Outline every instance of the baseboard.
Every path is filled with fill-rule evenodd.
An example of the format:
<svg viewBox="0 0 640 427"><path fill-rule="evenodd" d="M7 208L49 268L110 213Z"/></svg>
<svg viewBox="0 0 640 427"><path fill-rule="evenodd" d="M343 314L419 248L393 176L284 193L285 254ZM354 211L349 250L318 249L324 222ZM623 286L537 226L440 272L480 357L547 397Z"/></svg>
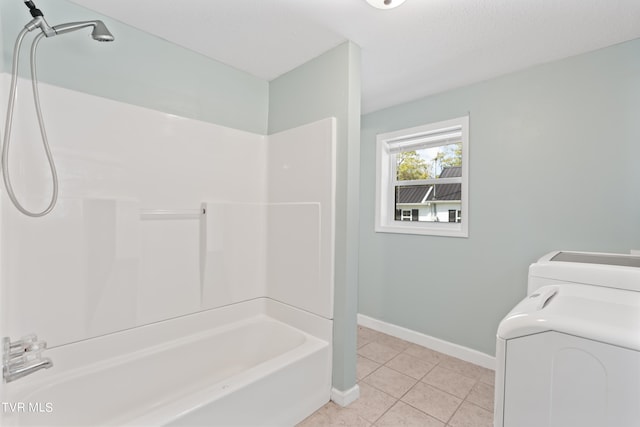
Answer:
<svg viewBox="0 0 640 427"><path fill-rule="evenodd" d="M356 383L351 389L345 391L341 391L334 388L331 389L331 400L340 406L345 407L359 398L360 394L359 387Z"/></svg>
<svg viewBox="0 0 640 427"><path fill-rule="evenodd" d="M366 327L434 350L469 362L489 369L495 370L495 357L457 344L452 343L415 331L399 326L384 322L362 314L358 314L357 317L358 324Z"/></svg>

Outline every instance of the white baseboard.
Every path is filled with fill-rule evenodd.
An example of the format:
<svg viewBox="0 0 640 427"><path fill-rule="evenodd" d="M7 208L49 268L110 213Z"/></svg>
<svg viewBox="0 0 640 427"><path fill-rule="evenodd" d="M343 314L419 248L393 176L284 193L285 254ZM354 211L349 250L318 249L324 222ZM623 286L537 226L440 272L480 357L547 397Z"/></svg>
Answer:
<svg viewBox="0 0 640 427"><path fill-rule="evenodd" d="M434 350L469 362L489 369L495 370L495 357L457 344L452 343L402 327L381 321L359 313L357 317L358 324L369 328Z"/></svg>
<svg viewBox="0 0 640 427"><path fill-rule="evenodd" d="M331 389L331 400L340 406L345 407L359 398L360 394L359 386L356 384L350 389L345 391L341 391L334 388Z"/></svg>

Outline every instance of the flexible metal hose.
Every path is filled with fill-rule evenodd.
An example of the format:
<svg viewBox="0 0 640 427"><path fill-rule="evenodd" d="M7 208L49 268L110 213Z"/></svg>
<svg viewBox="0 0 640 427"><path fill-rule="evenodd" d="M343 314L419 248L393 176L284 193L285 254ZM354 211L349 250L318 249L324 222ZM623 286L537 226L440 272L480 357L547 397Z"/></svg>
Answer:
<svg viewBox="0 0 640 427"><path fill-rule="evenodd" d="M30 29L24 28L19 34L16 40L13 54L12 77L5 126L5 131L1 157L2 175L7 193L11 201L18 210L25 215L32 217L41 217L46 215L52 211L57 201L58 195L58 178L54 162L49 145L41 110L39 97L36 68L36 52L39 41L44 37L45 33L39 33L34 39L31 48L31 56L30 54L32 87L36 112L43 144L49 167L51 172L53 187L51 198L48 206L43 210L39 212L30 211L21 205L14 192L10 177L9 168L9 152L14 108L17 95L17 90L18 67L20 48L25 35Z"/></svg>

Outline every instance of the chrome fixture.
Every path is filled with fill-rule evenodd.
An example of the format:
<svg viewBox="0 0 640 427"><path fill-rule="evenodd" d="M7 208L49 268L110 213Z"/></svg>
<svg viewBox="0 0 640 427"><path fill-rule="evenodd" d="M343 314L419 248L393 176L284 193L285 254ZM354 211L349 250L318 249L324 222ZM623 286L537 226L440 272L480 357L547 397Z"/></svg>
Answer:
<svg viewBox="0 0 640 427"><path fill-rule="evenodd" d="M49 145L41 112L37 82L36 61L36 51L38 44L43 37L50 37L67 33L89 27L93 28L91 35L94 40L104 42L113 41L114 37L109 31L103 22L99 20L66 23L51 27L46 21L41 11L36 7L32 1L28 0L24 3L29 9L33 19L27 23L16 39L13 55L12 77L5 126L5 132L1 156L2 176L8 196L16 208L22 213L31 217L41 217L51 212L56 203L58 195L58 181L56 169ZM45 153L51 173L53 186L51 198L48 206L40 212L32 212L23 207L17 199L12 186L9 171L9 150L14 108L17 95L16 89L17 85L18 64L21 45L25 35L36 29L42 30L33 40L30 54L32 87L37 117Z"/></svg>
<svg viewBox="0 0 640 427"><path fill-rule="evenodd" d="M4 382L11 382L42 369L46 369L52 367L54 363L48 358L42 358L42 352L46 347L46 342L38 340L36 335L30 335L24 337L18 341L12 343L9 337L4 337L2 341L3 351L3 357L2 361L3 367L3 376Z"/></svg>
<svg viewBox="0 0 640 427"><path fill-rule="evenodd" d="M399 6L405 2L405 0L366 0L370 5L376 8L381 9L391 9Z"/></svg>
<svg viewBox="0 0 640 427"><path fill-rule="evenodd" d="M70 23L62 24L52 27L56 35L59 35L74 31L88 27L93 27L91 35L94 40L102 42L107 42L114 41L114 37L103 22L99 20L92 21L72 22Z"/></svg>

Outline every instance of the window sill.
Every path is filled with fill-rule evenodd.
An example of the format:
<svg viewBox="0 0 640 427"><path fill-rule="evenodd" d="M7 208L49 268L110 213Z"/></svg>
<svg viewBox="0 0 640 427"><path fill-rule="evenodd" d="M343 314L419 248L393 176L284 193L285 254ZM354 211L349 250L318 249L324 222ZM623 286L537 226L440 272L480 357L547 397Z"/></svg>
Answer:
<svg viewBox="0 0 640 427"><path fill-rule="evenodd" d="M409 224L377 225L374 230L379 233L385 233L408 234L421 235L440 236L453 237L468 238L468 230L460 223L437 223L437 225L426 224L422 225L418 225L414 224Z"/></svg>

